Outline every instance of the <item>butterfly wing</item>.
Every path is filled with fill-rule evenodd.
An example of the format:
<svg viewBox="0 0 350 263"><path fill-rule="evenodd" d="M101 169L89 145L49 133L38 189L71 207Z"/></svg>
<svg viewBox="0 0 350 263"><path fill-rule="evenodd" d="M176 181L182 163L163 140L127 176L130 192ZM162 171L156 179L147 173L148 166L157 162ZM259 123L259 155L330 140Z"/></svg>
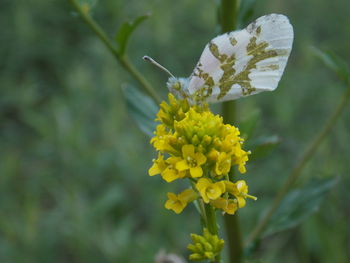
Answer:
<svg viewBox="0 0 350 263"><path fill-rule="evenodd" d="M277 14L271 14L259 18L253 22L245 29L224 34L217 37L210 41L206 46L189 80L188 90L189 94L193 96L196 101L217 102L236 99L244 96L256 94L262 91L270 91L276 89L285 67L292 47L293 37L293 28L286 16Z"/></svg>

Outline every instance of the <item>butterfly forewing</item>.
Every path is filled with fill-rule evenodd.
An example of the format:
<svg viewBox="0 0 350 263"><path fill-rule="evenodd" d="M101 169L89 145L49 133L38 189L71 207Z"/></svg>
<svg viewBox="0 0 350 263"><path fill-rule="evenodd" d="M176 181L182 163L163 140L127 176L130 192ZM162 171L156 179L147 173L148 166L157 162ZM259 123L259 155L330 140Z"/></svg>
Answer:
<svg viewBox="0 0 350 263"><path fill-rule="evenodd" d="M273 90L276 88L285 68L292 47L293 37L293 29L286 16L274 14L261 17L252 23L245 29L224 34L217 37L210 41L205 48L190 78L188 89L189 93L198 101L217 102L236 99L241 97L258 93L262 91Z"/></svg>

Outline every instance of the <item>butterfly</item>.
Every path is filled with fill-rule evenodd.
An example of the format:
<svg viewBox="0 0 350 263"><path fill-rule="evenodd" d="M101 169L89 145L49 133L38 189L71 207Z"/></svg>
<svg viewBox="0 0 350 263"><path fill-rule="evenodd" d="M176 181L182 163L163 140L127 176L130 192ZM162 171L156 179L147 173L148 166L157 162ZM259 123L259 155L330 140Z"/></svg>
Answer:
<svg viewBox="0 0 350 263"><path fill-rule="evenodd" d="M261 17L248 25L245 29L234 31L220 35L211 40L206 46L193 72L189 78L176 78L173 76L169 78L167 85L170 91L179 97L188 98L191 102L196 103L209 102L207 103L221 102L259 93L263 91L271 91L276 89L284 70L291 51L294 37L293 28L286 16L279 14L269 14Z"/></svg>

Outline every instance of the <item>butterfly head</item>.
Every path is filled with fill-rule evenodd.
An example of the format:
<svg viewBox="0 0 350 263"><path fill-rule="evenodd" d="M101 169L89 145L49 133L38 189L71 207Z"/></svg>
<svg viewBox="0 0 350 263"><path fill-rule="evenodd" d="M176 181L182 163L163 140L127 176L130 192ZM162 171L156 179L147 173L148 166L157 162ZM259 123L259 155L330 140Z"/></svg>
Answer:
<svg viewBox="0 0 350 263"><path fill-rule="evenodd" d="M181 98L181 99L185 98L189 98L188 86L189 82L188 78L181 78L171 77L168 79L167 86L170 92L176 96L177 98Z"/></svg>

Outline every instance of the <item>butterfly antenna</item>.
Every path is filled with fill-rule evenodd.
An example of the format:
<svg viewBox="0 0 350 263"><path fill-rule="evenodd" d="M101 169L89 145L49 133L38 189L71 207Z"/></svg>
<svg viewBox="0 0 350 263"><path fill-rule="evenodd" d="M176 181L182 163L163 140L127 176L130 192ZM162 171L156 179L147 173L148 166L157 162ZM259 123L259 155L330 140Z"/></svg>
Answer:
<svg viewBox="0 0 350 263"><path fill-rule="evenodd" d="M152 64L156 66L167 73L168 74L172 77L174 77L174 75L167 69L161 65L153 59L151 57L147 56L143 56L143 60L144 60L151 63Z"/></svg>

